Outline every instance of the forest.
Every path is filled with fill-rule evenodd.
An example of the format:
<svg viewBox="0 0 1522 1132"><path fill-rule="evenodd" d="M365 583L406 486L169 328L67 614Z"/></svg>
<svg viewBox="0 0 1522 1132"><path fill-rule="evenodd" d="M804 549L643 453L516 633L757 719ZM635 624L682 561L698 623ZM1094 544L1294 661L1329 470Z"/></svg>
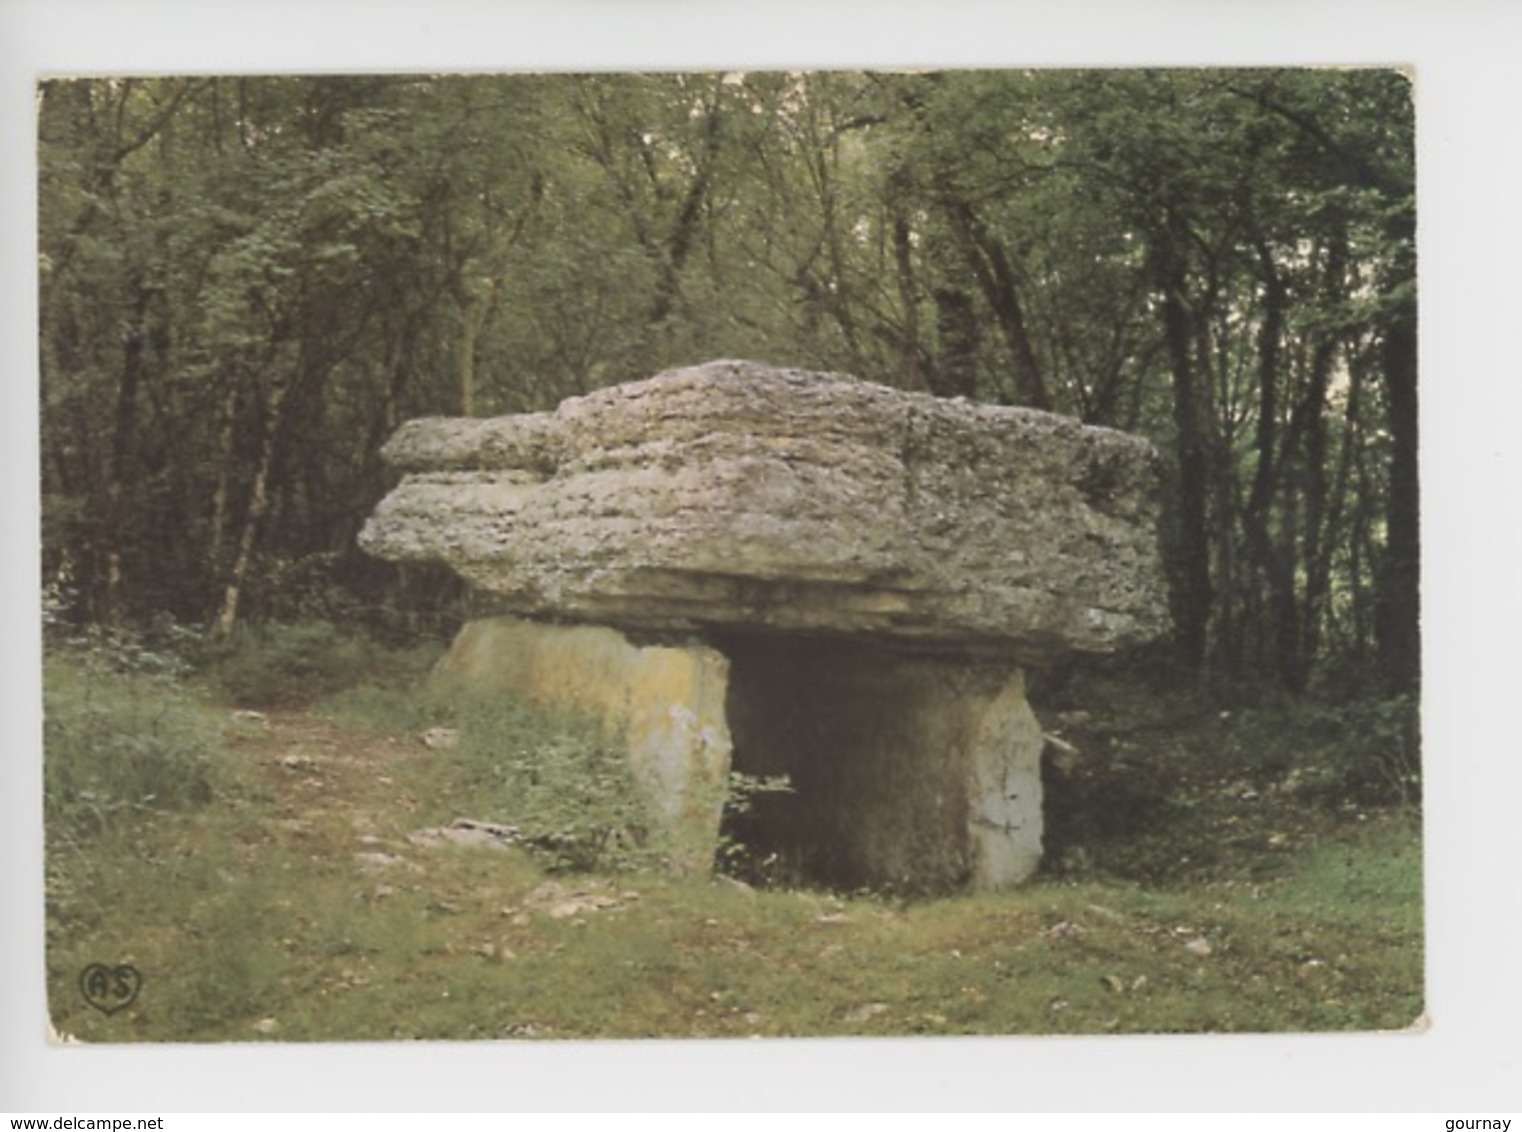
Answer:
<svg viewBox="0 0 1522 1132"><path fill-rule="evenodd" d="M1409 77L1388 69L1166 70L92 77L37 86L46 965L50 1021L60 1043L1370 1031L1424 1026L1414 115ZM1156 448L1173 636L1130 656L1032 674L1042 739L1040 872L1010 892L928 894L895 881L853 890L747 842L745 818L792 782L730 773L712 872L677 876L616 739L498 694L468 698L425 676L475 604L447 571L369 559L355 544L361 525L398 478L379 451L407 419L549 410L568 397L718 357L837 373L925 394L1050 411L1146 436ZM462 827L514 840L456 844Z"/></svg>
<svg viewBox="0 0 1522 1132"><path fill-rule="evenodd" d="M1408 77L1390 70L1188 70L128 77L44 81L38 88L42 551L48 615L70 625L145 630L172 624L224 639L246 626L316 620L391 633L451 625L462 596L449 577L368 561L354 545L358 527L393 480L377 451L400 422L422 415L489 415L551 408L565 397L709 358L734 357L844 373L906 389L1055 411L1148 436L1163 456L1164 543L1176 632L1160 661L1179 682L1341 698L1413 694L1420 674L1414 116Z"/></svg>

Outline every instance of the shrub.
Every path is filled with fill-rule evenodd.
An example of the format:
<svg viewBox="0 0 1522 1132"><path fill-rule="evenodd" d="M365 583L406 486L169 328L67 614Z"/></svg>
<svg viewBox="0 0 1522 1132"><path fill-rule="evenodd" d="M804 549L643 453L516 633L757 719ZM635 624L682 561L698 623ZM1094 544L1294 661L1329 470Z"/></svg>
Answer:
<svg viewBox="0 0 1522 1132"><path fill-rule="evenodd" d="M461 694L422 687L410 689L364 685L327 699L322 709L347 720L382 729L416 734L436 726L458 730L458 744L430 755L452 779L448 794L469 799L476 812L467 815L515 826L524 840L546 856L551 871L627 871L658 865L664 851L653 818L629 768L623 736L585 717L535 710L506 695Z"/></svg>
<svg viewBox="0 0 1522 1132"><path fill-rule="evenodd" d="M183 688L165 677L120 669L108 656L87 652L67 652L49 657L44 673L44 736L45 812L50 833L96 834L120 818L151 809L183 807L205 802L213 795L215 771L213 757L221 742L220 729Z"/></svg>
<svg viewBox="0 0 1522 1132"><path fill-rule="evenodd" d="M723 874L758 887L766 887L798 882L800 874L793 861L784 859L782 853L763 845L764 837L758 836L758 812L768 800L780 795L796 793L789 775L755 775L732 770L728 777L721 821L721 834L717 853L716 868Z"/></svg>
<svg viewBox="0 0 1522 1132"><path fill-rule="evenodd" d="M1336 789L1361 801L1417 808L1421 801L1420 712L1415 696L1397 696L1324 709L1341 735L1330 749Z"/></svg>
<svg viewBox="0 0 1522 1132"><path fill-rule="evenodd" d="M388 647L361 630L341 629L323 620L287 624L277 623L241 628L224 642L206 647L203 672L218 693L237 705L261 708L300 707L348 688L370 683L388 683L407 676L420 676L436 658L439 650L430 644L403 648Z"/></svg>
<svg viewBox="0 0 1522 1132"><path fill-rule="evenodd" d="M1300 794L1335 803L1344 802L1375 806L1419 807L1421 796L1421 778L1418 705L1414 697L1401 696L1333 705L1309 700L1293 701L1279 707L1241 712L1229 723L1230 750L1241 765L1277 768L1290 776Z"/></svg>
<svg viewBox="0 0 1522 1132"><path fill-rule="evenodd" d="M622 737L589 720L533 712L510 700L471 698L459 704L460 745L453 751L462 773L462 785L547 856L552 871L626 871L658 864L663 848L643 797L629 767Z"/></svg>

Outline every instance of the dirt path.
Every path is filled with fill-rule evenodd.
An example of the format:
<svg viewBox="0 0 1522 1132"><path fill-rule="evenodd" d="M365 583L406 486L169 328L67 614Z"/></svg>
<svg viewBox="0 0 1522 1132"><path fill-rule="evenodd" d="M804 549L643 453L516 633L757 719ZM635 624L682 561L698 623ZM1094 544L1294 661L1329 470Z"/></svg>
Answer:
<svg viewBox="0 0 1522 1132"><path fill-rule="evenodd" d="M350 728L300 712L235 713L230 750L272 795L256 803L241 837L248 863L256 867L267 849L278 847L323 862L325 873L347 875L354 892L371 895L393 892L393 886L429 892L437 897L462 896L461 885L500 904L528 877L538 880L538 871L510 870L499 877L504 886L482 885L481 875L472 868L446 865L437 855L440 847L459 846L487 853L490 860L508 843L488 832L494 824L448 810L447 790L440 790L448 771L434 765L440 757L420 737L397 736ZM609 881L589 875L571 883L545 882L521 899L556 918L628 903Z"/></svg>
<svg viewBox="0 0 1522 1132"><path fill-rule="evenodd" d="M324 719L297 712L235 712L229 747L234 758L275 796L265 811L274 816L274 831L294 837L323 836L340 840L346 830L355 852L382 842L402 841L413 826L408 822L424 808L420 798L426 785L428 752L421 742L344 727Z"/></svg>

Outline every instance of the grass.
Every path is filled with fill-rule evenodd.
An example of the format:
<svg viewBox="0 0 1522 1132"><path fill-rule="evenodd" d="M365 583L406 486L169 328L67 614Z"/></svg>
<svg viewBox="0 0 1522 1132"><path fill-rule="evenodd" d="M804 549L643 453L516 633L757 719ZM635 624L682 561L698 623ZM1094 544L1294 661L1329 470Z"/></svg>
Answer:
<svg viewBox="0 0 1522 1132"><path fill-rule="evenodd" d="M1257 893L1214 893L1209 901L1097 885L1029 888L1007 896L939 900L903 908L872 900L793 892L746 893L727 884L645 877L611 886L588 880L572 889L639 898L562 918L532 899L545 878L526 855L429 859L426 875L385 886L350 876L346 861L275 849L260 853L257 872L201 864L179 875L156 901L124 910L50 955L56 1026L85 1040L354 1040L503 1038L1282 1031L1402 1028L1421 1014L1420 924L1389 898L1360 909L1335 896L1345 877ZM136 964L148 977L142 1000L126 1015L102 1017L84 1007L71 987L75 971L103 956ZM130 892L167 879L164 869L140 858L119 861L111 876ZM1203 938L1208 956L1189 949Z"/></svg>
<svg viewBox="0 0 1522 1132"><path fill-rule="evenodd" d="M65 653L49 658L44 674L45 810L49 830L54 836L86 840L144 813L206 803L214 794L220 769L215 756L220 734L193 696L165 677L137 671L119 671L99 655Z"/></svg>
<svg viewBox="0 0 1522 1132"><path fill-rule="evenodd" d="M290 624L276 623L239 629L225 642L200 642L194 651L201 682L226 701L248 709L303 708L322 698L368 684L384 683L399 686L420 680L439 654L433 645L390 647L367 633L342 630L327 621L308 621Z"/></svg>
<svg viewBox="0 0 1522 1132"><path fill-rule="evenodd" d="M674 878L636 867L580 872L543 850L415 846L408 834L461 816L508 821L513 790L492 775L517 752L556 743L584 754L591 739L530 716L379 690L349 689L314 710L243 718L152 684L138 708L165 700L195 722L213 793L146 810L128 808L88 836L57 837L50 815L48 983L55 1027L84 1041L266 1041L1326 1031L1404 1029L1423 1011L1420 827L1411 806L1343 804L1320 793L1320 780L1244 749L1222 762L1201 753L1249 734L1213 712L1084 721L1065 732L1085 754L1052 796L1058 816L1052 867L1020 891L910 902L806 890L755 890L722 878ZM145 981L132 1006L107 1016L84 1003L75 980L94 962L134 965ZM460 728L459 747L430 751L417 736L435 725ZM485 718L498 733L490 740L469 738ZM1078 820L1081 802L1111 805L1097 814ZM75 693L52 702L66 713Z"/></svg>
<svg viewBox="0 0 1522 1132"><path fill-rule="evenodd" d="M646 812L625 756L623 740L592 720L533 711L503 696L436 693L423 686L401 691L367 684L332 697L321 706L325 716L359 727L413 735L447 732L447 746L438 750L434 762L445 767L458 795L496 822L511 825L541 851L541 859L551 871L627 871L660 866L664 848L654 833L657 824Z"/></svg>

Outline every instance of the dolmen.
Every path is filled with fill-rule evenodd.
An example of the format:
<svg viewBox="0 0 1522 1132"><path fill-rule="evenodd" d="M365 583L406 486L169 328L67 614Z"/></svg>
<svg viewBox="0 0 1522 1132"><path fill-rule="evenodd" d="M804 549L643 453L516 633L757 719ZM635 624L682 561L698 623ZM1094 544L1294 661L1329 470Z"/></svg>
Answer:
<svg viewBox="0 0 1522 1132"><path fill-rule="evenodd" d="M423 419L404 424L383 451L403 477L363 528L361 546L384 560L445 563L487 598L489 614L465 625L434 678L595 716L623 735L634 778L664 825L674 869L712 868L730 774L789 777L791 793L769 796L753 836L808 878L840 887L920 892L1007 888L1029 877L1041 860L1041 729L1026 699L1025 670L1141 646L1169 629L1156 529L1158 476L1155 452L1143 439L1039 411L941 399L845 377L728 360L682 368L564 401L555 411L485 419Z"/></svg>

